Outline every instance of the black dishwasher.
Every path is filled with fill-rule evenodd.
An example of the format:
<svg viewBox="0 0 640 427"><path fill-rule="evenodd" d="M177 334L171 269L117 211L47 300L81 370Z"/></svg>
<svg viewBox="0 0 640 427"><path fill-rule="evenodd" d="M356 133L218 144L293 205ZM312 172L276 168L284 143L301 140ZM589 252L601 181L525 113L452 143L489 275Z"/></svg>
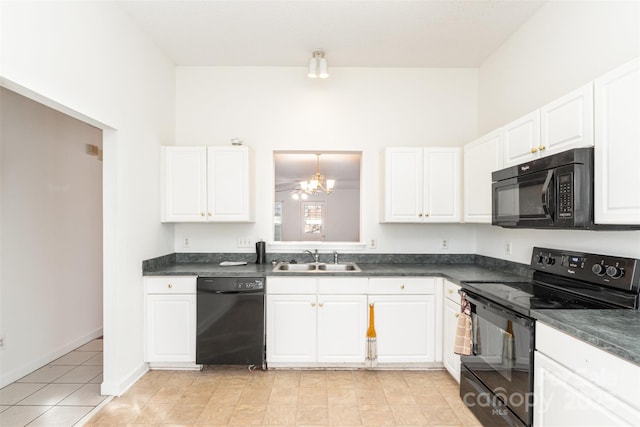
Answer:
<svg viewBox="0 0 640 427"><path fill-rule="evenodd" d="M264 306L265 278L219 277L197 277L197 318L196 363L215 365L237 365L260 366L265 370L265 315Z"/></svg>

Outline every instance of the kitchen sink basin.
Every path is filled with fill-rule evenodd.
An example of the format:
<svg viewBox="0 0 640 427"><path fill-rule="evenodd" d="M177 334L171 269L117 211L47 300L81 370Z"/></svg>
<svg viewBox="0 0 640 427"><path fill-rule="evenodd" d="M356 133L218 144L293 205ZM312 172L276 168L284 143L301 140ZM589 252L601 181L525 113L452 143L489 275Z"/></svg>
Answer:
<svg viewBox="0 0 640 427"><path fill-rule="evenodd" d="M273 272L280 272L303 273L315 273L346 272L359 272L362 270L354 263L341 263L337 264L319 263L292 263L280 262L274 267Z"/></svg>

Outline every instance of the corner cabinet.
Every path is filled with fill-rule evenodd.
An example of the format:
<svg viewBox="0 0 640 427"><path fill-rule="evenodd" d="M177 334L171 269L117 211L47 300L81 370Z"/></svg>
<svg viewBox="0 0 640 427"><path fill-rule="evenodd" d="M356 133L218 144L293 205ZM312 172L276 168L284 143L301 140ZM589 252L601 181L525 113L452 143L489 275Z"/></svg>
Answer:
<svg viewBox="0 0 640 427"><path fill-rule="evenodd" d="M460 356L453 352L457 328L458 319L461 310L459 290L459 286L445 279L444 282L444 296L443 319L443 364L445 368L459 384L460 381Z"/></svg>
<svg viewBox="0 0 640 427"><path fill-rule="evenodd" d="M640 405L637 392L640 381L640 367L601 350L537 321L536 328L536 340L534 384L535 405L534 406L534 427L555 426L640 426Z"/></svg>
<svg viewBox="0 0 640 427"><path fill-rule="evenodd" d="M501 169L503 160L502 131L496 130L464 146L464 221L468 223L491 223L492 205L492 172Z"/></svg>
<svg viewBox="0 0 640 427"><path fill-rule="evenodd" d="M153 368L198 368L195 364L196 339L196 277L144 277L145 297L144 301L145 321L144 325L145 333L145 360Z"/></svg>
<svg viewBox="0 0 640 427"><path fill-rule="evenodd" d="M253 218L251 170L252 153L247 146L222 146L200 147L171 146L162 148L161 157L162 168L161 173L161 197L162 201L161 212L163 222L252 222Z"/></svg>
<svg viewBox="0 0 640 427"><path fill-rule="evenodd" d="M640 225L640 161L640 58L614 70L595 80L595 180L596 184L594 194L595 200L594 215L596 224L619 224Z"/></svg>
<svg viewBox="0 0 640 427"><path fill-rule="evenodd" d="M378 355L378 364L383 365L387 364L404 365L441 362L442 348L442 306L440 302L442 297L442 278L388 277L390 278L369 278L369 304L374 304L375 316L375 324Z"/></svg>
<svg viewBox="0 0 640 427"><path fill-rule="evenodd" d="M460 222L461 214L461 148L421 148L411 147L407 148L389 147L384 150L384 195L381 222L435 223L452 222Z"/></svg>

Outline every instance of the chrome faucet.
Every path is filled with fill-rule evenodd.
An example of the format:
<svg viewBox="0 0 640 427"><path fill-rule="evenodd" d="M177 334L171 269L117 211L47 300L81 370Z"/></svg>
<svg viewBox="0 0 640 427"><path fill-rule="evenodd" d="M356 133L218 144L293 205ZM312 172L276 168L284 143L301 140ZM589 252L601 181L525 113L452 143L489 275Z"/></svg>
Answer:
<svg viewBox="0 0 640 427"><path fill-rule="evenodd" d="M334 264L338 264L338 253L337 251L333 251L333 256Z"/></svg>
<svg viewBox="0 0 640 427"><path fill-rule="evenodd" d="M319 250L315 249L315 253L310 251L311 250L305 250L304 253L308 253L311 257L313 257L315 263L318 263L319 261L319 256L318 251Z"/></svg>

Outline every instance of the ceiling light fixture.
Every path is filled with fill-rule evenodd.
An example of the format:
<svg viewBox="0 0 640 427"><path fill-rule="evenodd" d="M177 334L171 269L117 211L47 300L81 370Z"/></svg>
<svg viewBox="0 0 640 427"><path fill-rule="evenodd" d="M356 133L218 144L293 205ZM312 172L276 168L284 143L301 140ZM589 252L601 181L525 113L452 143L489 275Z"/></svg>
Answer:
<svg viewBox="0 0 640 427"><path fill-rule="evenodd" d="M316 154L317 158L316 167L316 171L309 181L301 181L300 184L302 191L309 194L314 194L319 191L323 191L328 195L333 191L336 181L332 179L327 179L320 173L319 168L319 162L320 154Z"/></svg>
<svg viewBox="0 0 640 427"><path fill-rule="evenodd" d="M309 63L308 74L308 78L319 78L324 79L329 77L327 61L325 57L325 52L321 50L317 50L313 52L313 53Z"/></svg>

